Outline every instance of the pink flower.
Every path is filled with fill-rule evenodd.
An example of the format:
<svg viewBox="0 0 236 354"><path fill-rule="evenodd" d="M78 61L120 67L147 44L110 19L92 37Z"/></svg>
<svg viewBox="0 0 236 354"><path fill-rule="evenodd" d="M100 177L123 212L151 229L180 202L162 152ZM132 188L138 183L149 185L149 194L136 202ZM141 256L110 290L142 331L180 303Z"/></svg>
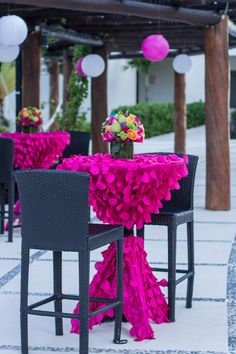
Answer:
<svg viewBox="0 0 236 354"><path fill-rule="evenodd" d="M103 134L102 138L104 142L108 142L113 140L115 136L113 133L109 132L108 132L104 134Z"/></svg>
<svg viewBox="0 0 236 354"><path fill-rule="evenodd" d="M108 118L106 122L108 124L112 124L118 121L117 120L114 116L112 116Z"/></svg>
<svg viewBox="0 0 236 354"><path fill-rule="evenodd" d="M137 139L134 141L139 142L143 142L144 138L143 136L139 135L138 135Z"/></svg>

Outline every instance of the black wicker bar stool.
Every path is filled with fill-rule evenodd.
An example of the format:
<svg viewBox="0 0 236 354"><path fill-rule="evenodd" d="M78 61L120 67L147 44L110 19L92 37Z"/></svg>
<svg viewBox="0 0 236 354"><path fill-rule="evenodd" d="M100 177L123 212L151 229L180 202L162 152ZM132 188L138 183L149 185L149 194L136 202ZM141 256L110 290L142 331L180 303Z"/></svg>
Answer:
<svg viewBox="0 0 236 354"><path fill-rule="evenodd" d="M55 317L55 323L56 335L63 335L63 329L62 318L77 318L80 322L80 354L88 354L89 318L111 308L115 308L115 319L114 342L119 344L128 342L120 339L121 334L123 282L123 227L119 226L98 224L89 224L89 212L88 197L89 175L84 173L77 173L69 171L39 170L32 171L20 171L15 174L20 196L22 219L22 258L21 281L21 332L22 354L28 354L28 314ZM89 277L90 251L115 241L117 246L117 296L115 300L89 298ZM52 296L28 306L29 253L31 249L53 250L54 292ZM79 295L62 294L62 251L78 252L79 258ZM62 312L62 299L79 300L80 304L80 314L75 314ZM89 301L94 301L106 303L105 307L92 313L89 312ZM55 311L38 310L38 307L50 302L54 301Z"/></svg>
<svg viewBox="0 0 236 354"><path fill-rule="evenodd" d="M14 143L12 139L4 138L0 138L0 222L1 220L0 229L0 233L3 234L4 232L4 223L5 219L8 219L8 242L13 242L13 228L14 206L15 185L13 161L14 151ZM6 203L8 206L8 210L5 209Z"/></svg>
<svg viewBox="0 0 236 354"><path fill-rule="evenodd" d="M193 155L188 155L188 175L179 181L180 189L171 191L171 201L163 201L163 208L161 208L159 214L152 214L152 222L148 225L165 225L168 229L168 268L152 268L153 271L164 272L168 272L168 300L169 312L168 317L171 322L175 322L175 306L176 286L187 278L187 288L186 307L191 309L192 305L193 288L194 278L194 189L195 175L198 161L198 157ZM180 269L176 269L176 257L177 235L177 226L185 223L187 224L187 241L188 263L188 269L184 270ZM144 239L144 227L137 231L137 235ZM180 278L176 279L176 273L184 274ZM181 157L184 156L181 154L175 154ZM159 153L166 155L172 153Z"/></svg>

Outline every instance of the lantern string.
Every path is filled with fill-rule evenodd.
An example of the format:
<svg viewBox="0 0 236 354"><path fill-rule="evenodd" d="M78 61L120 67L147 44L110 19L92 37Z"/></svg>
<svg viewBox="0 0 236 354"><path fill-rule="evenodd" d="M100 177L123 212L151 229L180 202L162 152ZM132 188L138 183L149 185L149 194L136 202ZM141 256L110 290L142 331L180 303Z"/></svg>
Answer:
<svg viewBox="0 0 236 354"><path fill-rule="evenodd" d="M160 25L161 21L160 17L161 17L160 7L162 0L160 0L159 3L158 15L157 30L158 35L160 31Z"/></svg>
<svg viewBox="0 0 236 354"><path fill-rule="evenodd" d="M186 51L186 39L184 36L183 41L183 48L182 52L185 53Z"/></svg>
<svg viewBox="0 0 236 354"><path fill-rule="evenodd" d="M7 12L9 16L10 14L10 1L8 0L7 3Z"/></svg>

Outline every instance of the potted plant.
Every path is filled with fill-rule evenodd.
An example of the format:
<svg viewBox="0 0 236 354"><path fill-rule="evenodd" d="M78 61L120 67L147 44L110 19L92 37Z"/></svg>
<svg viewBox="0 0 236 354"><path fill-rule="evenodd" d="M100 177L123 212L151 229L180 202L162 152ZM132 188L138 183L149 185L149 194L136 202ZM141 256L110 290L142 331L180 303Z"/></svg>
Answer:
<svg viewBox="0 0 236 354"><path fill-rule="evenodd" d="M42 117L42 113L38 108L31 106L27 107L22 108L18 115L16 119L16 124L21 127L21 131L25 133L36 133L39 131L39 127L42 125L43 121Z"/></svg>
<svg viewBox="0 0 236 354"><path fill-rule="evenodd" d="M133 142L143 142L144 138L144 128L142 124L140 119L136 116L132 114L128 114L121 112L119 112L113 116L108 117L102 125L102 131L101 131L103 142L110 142L110 150L114 158L124 158L133 159Z"/></svg>

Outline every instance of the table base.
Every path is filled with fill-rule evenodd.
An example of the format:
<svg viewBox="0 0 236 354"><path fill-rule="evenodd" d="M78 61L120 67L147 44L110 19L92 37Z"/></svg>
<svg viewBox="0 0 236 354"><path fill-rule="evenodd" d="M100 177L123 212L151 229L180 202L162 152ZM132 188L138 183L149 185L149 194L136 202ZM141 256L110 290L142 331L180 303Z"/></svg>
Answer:
<svg viewBox="0 0 236 354"><path fill-rule="evenodd" d="M151 269L147 261L147 255L144 249L143 238L131 235L124 238L124 288L123 313L125 317L132 326L130 332L131 335L136 337L135 341L140 341L144 339L154 339L154 333L148 319L150 319L158 324L165 322L169 322L168 317L168 306L161 290L159 286L167 286L167 281L165 280L158 282ZM113 242L103 253L103 261L95 263L95 267L97 271L90 285L90 297L116 299L116 246ZM114 310L112 309L96 316L90 319L89 324L91 330L94 324L100 324L105 316L114 317ZM71 333L79 333L80 329L78 320L72 319L71 322L72 326ZM105 304L90 302L90 312L94 311L105 306ZM79 305L78 303L73 313L79 313Z"/></svg>

